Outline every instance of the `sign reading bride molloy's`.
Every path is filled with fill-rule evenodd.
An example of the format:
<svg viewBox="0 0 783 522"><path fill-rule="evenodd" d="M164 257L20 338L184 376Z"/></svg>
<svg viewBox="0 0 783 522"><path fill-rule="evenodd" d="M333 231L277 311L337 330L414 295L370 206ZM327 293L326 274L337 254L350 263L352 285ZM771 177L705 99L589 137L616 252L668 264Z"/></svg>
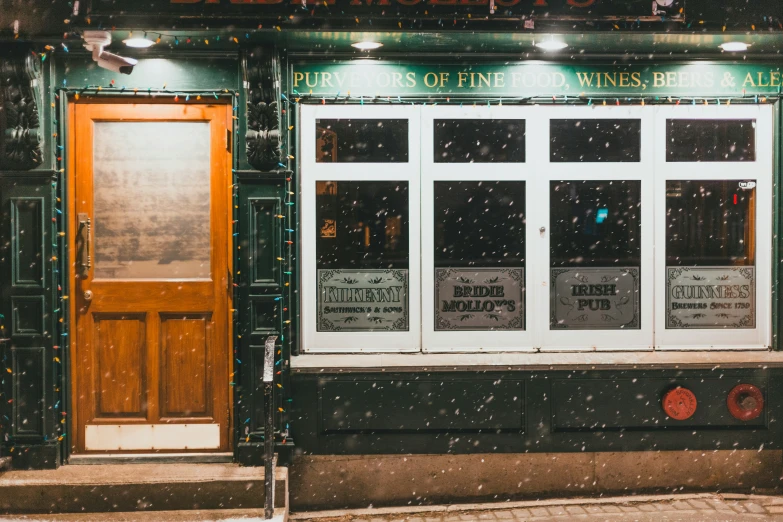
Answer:
<svg viewBox="0 0 783 522"><path fill-rule="evenodd" d="M667 316L666 329L731 328L755 328L755 296L756 292L755 267L731 266L722 267L667 267L667 299L666 304Z"/></svg>
<svg viewBox="0 0 783 522"><path fill-rule="evenodd" d="M436 301L435 330L524 330L524 268L437 268L435 272L435 297Z"/></svg>
<svg viewBox="0 0 783 522"><path fill-rule="evenodd" d="M318 288L317 327L318 331L330 332L345 331L407 331L409 327L408 269L378 269L356 270L328 269L318 271Z"/></svg>
<svg viewBox="0 0 783 522"><path fill-rule="evenodd" d="M625 268L551 268L551 327L557 329L640 329L639 280L639 269L635 267Z"/></svg>

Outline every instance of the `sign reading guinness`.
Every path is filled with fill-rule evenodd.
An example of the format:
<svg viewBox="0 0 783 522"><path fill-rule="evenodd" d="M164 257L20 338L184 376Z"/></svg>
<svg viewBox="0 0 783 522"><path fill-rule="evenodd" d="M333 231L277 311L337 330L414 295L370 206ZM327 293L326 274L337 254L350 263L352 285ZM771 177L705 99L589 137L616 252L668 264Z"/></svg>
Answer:
<svg viewBox="0 0 783 522"><path fill-rule="evenodd" d="M667 267L667 316L666 329L730 328L734 329L747 328L755 328L755 267L724 266L726 267Z"/></svg>

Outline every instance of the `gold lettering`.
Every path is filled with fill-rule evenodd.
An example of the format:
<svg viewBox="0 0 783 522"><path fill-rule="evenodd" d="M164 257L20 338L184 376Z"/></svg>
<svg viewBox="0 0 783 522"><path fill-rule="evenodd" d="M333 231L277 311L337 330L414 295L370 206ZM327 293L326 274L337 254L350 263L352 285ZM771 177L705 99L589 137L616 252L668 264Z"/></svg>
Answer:
<svg viewBox="0 0 783 522"><path fill-rule="evenodd" d="M608 73L603 73L604 83L604 87L608 87L610 83L614 87L618 86L617 85L617 81L616 74L618 73L612 73L611 75Z"/></svg>
<svg viewBox="0 0 783 522"><path fill-rule="evenodd" d="M501 88L505 87L505 82L504 73L500 72L502 73L495 73L494 75L495 79L494 86L496 88Z"/></svg>
<svg viewBox="0 0 783 522"><path fill-rule="evenodd" d="M676 72L667 72L666 75L666 86L676 86L677 76Z"/></svg>
<svg viewBox="0 0 783 522"><path fill-rule="evenodd" d="M621 88L624 87L629 87L630 83L629 79L630 77L630 73L626 72L621 72L619 76L619 85Z"/></svg>
<svg viewBox="0 0 783 522"><path fill-rule="evenodd" d="M395 73L392 73L392 86L394 87L398 87L402 88L403 87L402 82L402 73L397 72L393 72Z"/></svg>
<svg viewBox="0 0 783 522"><path fill-rule="evenodd" d="M490 78L492 73L488 73L487 75L481 74L483 73L478 73L479 80L478 85L479 89L482 85L482 83L486 84L487 87L491 87Z"/></svg>
<svg viewBox="0 0 783 522"><path fill-rule="evenodd" d="M326 72L322 72L321 75L321 85L324 87L333 87L335 86L331 83L331 79L332 73Z"/></svg>
<svg viewBox="0 0 783 522"><path fill-rule="evenodd" d="M756 86L752 77L751 73L747 73L747 74L744 81L742 85L744 87L749 86L747 85L754 87Z"/></svg>
<svg viewBox="0 0 783 522"><path fill-rule="evenodd" d="M641 73L639 72L635 72L631 73L631 86L634 87L640 87L641 85Z"/></svg>
<svg viewBox="0 0 783 522"><path fill-rule="evenodd" d="M448 81L449 75L451 73L445 72L441 72L440 75L440 87L443 88Z"/></svg>
<svg viewBox="0 0 783 522"><path fill-rule="evenodd" d="M305 82L306 86L311 88L319 86L318 85L318 74L320 73L316 72L312 73L314 78L312 83L311 84L310 77L311 72L306 72L305 75Z"/></svg>
<svg viewBox="0 0 783 522"><path fill-rule="evenodd" d="M594 77L594 73L590 73L590 74L582 72L576 72L576 74L580 83L580 86L584 87L587 86L591 88Z"/></svg>
<svg viewBox="0 0 783 522"><path fill-rule="evenodd" d="M423 79L426 86L430 88L435 87L437 86L438 82L438 78L436 73L432 72L429 72L425 74ZM427 79L430 77L431 81Z"/></svg>
<svg viewBox="0 0 783 522"><path fill-rule="evenodd" d="M464 82L467 81L467 73L463 72L459 72L458 75L458 88L462 87Z"/></svg>
<svg viewBox="0 0 783 522"><path fill-rule="evenodd" d="M295 88L299 86L299 82L304 79L304 74L300 72L294 72L294 76L293 81L294 79L293 87Z"/></svg>
<svg viewBox="0 0 783 522"><path fill-rule="evenodd" d="M781 77L781 73L778 71L770 71L770 86L773 87L777 87L781 86L781 82L780 81Z"/></svg>
<svg viewBox="0 0 783 522"><path fill-rule="evenodd" d="M770 83L764 84L764 80L763 77L764 73L762 72L758 72L758 80L757 87L767 87L771 86L768 84Z"/></svg>
<svg viewBox="0 0 783 522"><path fill-rule="evenodd" d="M416 85L415 73L413 72L407 72L406 77L407 87L415 87Z"/></svg>
<svg viewBox="0 0 783 522"><path fill-rule="evenodd" d="M663 87L665 85L664 78L664 73L660 72L653 72L653 86L657 88Z"/></svg>

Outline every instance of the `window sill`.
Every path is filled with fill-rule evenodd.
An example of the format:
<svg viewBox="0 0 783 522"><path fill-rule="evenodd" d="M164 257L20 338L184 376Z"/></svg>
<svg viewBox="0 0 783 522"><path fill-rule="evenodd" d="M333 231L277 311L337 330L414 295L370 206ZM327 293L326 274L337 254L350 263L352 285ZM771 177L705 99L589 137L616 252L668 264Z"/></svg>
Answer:
<svg viewBox="0 0 783 522"><path fill-rule="evenodd" d="M307 354L291 357L291 368L296 373L320 373L382 371L414 371L497 370L617 369L676 368L682 367L693 368L750 368L783 367L783 351L756 350L728 351L717 351L607 352L555 353L462 353L368 354L364 353L336 354Z"/></svg>

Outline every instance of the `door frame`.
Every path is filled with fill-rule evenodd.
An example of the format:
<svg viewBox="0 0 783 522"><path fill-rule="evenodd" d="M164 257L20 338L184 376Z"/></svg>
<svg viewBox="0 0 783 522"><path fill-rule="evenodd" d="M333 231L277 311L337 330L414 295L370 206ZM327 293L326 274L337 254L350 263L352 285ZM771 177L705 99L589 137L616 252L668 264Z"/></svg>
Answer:
<svg viewBox="0 0 783 522"><path fill-rule="evenodd" d="M226 188L223 195L227 211L225 216L218 218L218 223L222 222L224 227L225 248L227 268L225 319L226 323L226 375L217 377L219 381L225 379L225 385L228 389L226 398L228 413L226 423L227 451L234 451L234 403L233 388L229 385L233 364L233 322L234 296L230 286L233 281L234 268L233 221L233 174L235 138L236 132L231 99L221 97L213 102L206 103L200 100L175 102L170 98L157 99L125 96L98 95L79 100L75 93L69 93L66 100L65 117L58 131L65 133L65 191L66 233L67 248L66 262L61 264L69 273L62 279L67 281L69 294L77 290L75 263L76 257L76 233L78 229L75 194L76 174L76 146L75 111L77 105L95 104L114 105L118 104L221 106L225 108L227 128L231 134L227 138L224 159L225 182L217 185ZM79 388L80 380L78 365L74 364L78 341L76 299L72 298L62 305L68 308L68 356L69 366L65 372L69 385L66 395L70 404L66 421L70 435L67 442L68 454L91 454L112 453L112 451L98 451L78 450L83 444L84 434L79 431ZM123 454L148 453L155 450L122 450ZM202 453L226 451L225 450L198 450ZM177 449L165 453L178 453Z"/></svg>

